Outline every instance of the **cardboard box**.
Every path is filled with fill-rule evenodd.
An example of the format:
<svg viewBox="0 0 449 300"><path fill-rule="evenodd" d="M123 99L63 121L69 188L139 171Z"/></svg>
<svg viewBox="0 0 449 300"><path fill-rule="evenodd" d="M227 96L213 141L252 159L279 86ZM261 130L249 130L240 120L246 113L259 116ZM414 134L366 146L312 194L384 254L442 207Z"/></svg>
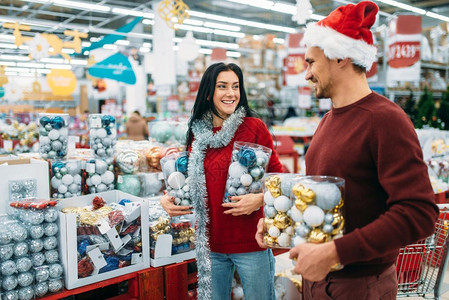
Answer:
<svg viewBox="0 0 449 300"><path fill-rule="evenodd" d="M107 272L90 276L83 278L78 278L78 267L77 238L77 229L76 214L69 214L59 213L60 233L60 248L61 258L64 267L65 285L66 289L72 289L126 274L138 271L149 267L149 229L148 202L141 198L116 190L95 194L69 198L62 200L58 203L57 208L60 209L67 207L75 207L91 205L92 199L96 196L102 197L107 203L117 203L122 199L128 199L132 202L140 202L141 229L140 233L142 236L142 260L138 263L132 265Z"/></svg>
<svg viewBox="0 0 449 300"><path fill-rule="evenodd" d="M3 214L7 212L8 204L10 200L9 197L9 184L11 181L30 180L34 180L36 183L36 197L47 199L49 198L49 167L47 161L32 159L22 159L13 158L9 159L0 159L0 214Z"/></svg>
<svg viewBox="0 0 449 300"><path fill-rule="evenodd" d="M150 258L150 265L153 267L157 267L175 263L179 263L196 257L196 251L192 250L187 252L172 255L172 235L168 234L160 234L157 239L154 253L154 258Z"/></svg>

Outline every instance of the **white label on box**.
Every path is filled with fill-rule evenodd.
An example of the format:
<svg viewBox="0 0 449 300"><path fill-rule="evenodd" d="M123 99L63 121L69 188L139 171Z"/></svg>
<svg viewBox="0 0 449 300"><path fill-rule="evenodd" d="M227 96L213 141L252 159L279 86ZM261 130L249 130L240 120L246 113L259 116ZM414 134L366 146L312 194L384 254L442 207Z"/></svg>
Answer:
<svg viewBox="0 0 449 300"><path fill-rule="evenodd" d="M86 169L87 173L94 173L95 171L95 164L93 163L87 163L86 165Z"/></svg>
<svg viewBox="0 0 449 300"><path fill-rule="evenodd" d="M3 143L3 148L8 151L12 150L13 148L13 142L10 140L4 140Z"/></svg>
<svg viewBox="0 0 449 300"><path fill-rule="evenodd" d="M90 123L90 127L93 128L101 128L101 118L99 117L95 117L97 118L92 118Z"/></svg>
<svg viewBox="0 0 449 300"><path fill-rule="evenodd" d="M123 182L123 177L120 175L118 175L117 182L118 183L122 184Z"/></svg>
<svg viewBox="0 0 449 300"><path fill-rule="evenodd" d="M98 223L97 226L101 234L106 234L111 228L107 220L103 218L102 217L99 221L99 225Z"/></svg>
<svg viewBox="0 0 449 300"><path fill-rule="evenodd" d="M123 245L122 247L126 245L131 239L131 237L128 233L126 236L122 238Z"/></svg>
<svg viewBox="0 0 449 300"><path fill-rule="evenodd" d="M86 246L86 252L88 252L97 247L101 250L99 251L105 251L109 249L109 243L105 242L107 243L105 243L90 245Z"/></svg>
<svg viewBox="0 0 449 300"><path fill-rule="evenodd" d="M135 250L122 248L121 250L116 253L121 256L125 256L133 252Z"/></svg>
<svg viewBox="0 0 449 300"><path fill-rule="evenodd" d="M131 257L131 264L137 264L143 262L143 257L142 253L133 253Z"/></svg>
<svg viewBox="0 0 449 300"><path fill-rule="evenodd" d="M123 246L123 243L119 236L119 235L116 229L113 226L106 234L106 235L108 238L114 249L117 251Z"/></svg>
<svg viewBox="0 0 449 300"><path fill-rule="evenodd" d="M141 228L139 225L139 228L133 233L133 237L136 237L140 235L140 232Z"/></svg>
<svg viewBox="0 0 449 300"><path fill-rule="evenodd" d="M99 247L95 247L95 248L88 252L87 253L87 254L93 263L96 269L100 269L103 267L107 265L107 263L103 255L100 251Z"/></svg>
<svg viewBox="0 0 449 300"><path fill-rule="evenodd" d="M132 222L140 216L140 206L136 207L131 211L128 211L125 217L125 221L128 223Z"/></svg>

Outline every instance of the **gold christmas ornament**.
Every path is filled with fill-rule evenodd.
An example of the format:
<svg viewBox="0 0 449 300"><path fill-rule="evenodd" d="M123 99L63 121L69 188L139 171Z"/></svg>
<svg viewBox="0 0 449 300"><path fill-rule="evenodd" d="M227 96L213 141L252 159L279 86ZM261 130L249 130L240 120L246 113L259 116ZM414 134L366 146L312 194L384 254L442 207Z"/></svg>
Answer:
<svg viewBox="0 0 449 300"><path fill-rule="evenodd" d="M277 239L268 235L265 235L263 241L264 239L264 244L270 247L272 247L276 246L277 242Z"/></svg>
<svg viewBox="0 0 449 300"><path fill-rule="evenodd" d="M328 235L325 233L319 228L314 228L316 229L312 229L307 239L308 242L313 243L323 243L327 241L328 241L329 235Z"/></svg>
<svg viewBox="0 0 449 300"><path fill-rule="evenodd" d="M301 184L297 184L293 186L292 191L295 196L303 201L308 204L313 204L315 199L315 193L310 189L305 187Z"/></svg>
<svg viewBox="0 0 449 300"><path fill-rule="evenodd" d="M271 195L276 198L277 197L278 197L282 194L281 189L281 180L279 176L278 175L274 175L269 177L265 180L265 185L266 189L270 191Z"/></svg>
<svg viewBox="0 0 449 300"><path fill-rule="evenodd" d="M159 16L163 19L170 28L177 30L182 23L183 25L184 19L190 18L188 13L189 7L181 0L164 0L159 3L158 8L158 12Z"/></svg>
<svg viewBox="0 0 449 300"><path fill-rule="evenodd" d="M264 222L266 230L267 230L272 226L273 226L274 219L268 218L264 218Z"/></svg>
<svg viewBox="0 0 449 300"><path fill-rule="evenodd" d="M308 207L307 203L306 203L300 199L298 197L295 201L295 206L299 211L304 212L304 210Z"/></svg>
<svg viewBox="0 0 449 300"><path fill-rule="evenodd" d="M278 213L275 217L273 223L273 225L280 229L284 229L290 226L291 226L292 222L290 218L284 213Z"/></svg>

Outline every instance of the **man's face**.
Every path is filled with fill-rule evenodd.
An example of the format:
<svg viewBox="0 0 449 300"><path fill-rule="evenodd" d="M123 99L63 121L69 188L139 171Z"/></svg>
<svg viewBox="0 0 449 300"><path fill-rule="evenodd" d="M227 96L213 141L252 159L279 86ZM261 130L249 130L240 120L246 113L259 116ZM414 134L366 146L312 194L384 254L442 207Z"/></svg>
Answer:
<svg viewBox="0 0 449 300"><path fill-rule="evenodd" d="M310 80L313 84L317 99L318 98L332 98L332 89L333 87L331 61L324 54L323 50L317 47L308 47L307 51L305 55L305 60L307 64L307 69L305 77L306 80Z"/></svg>

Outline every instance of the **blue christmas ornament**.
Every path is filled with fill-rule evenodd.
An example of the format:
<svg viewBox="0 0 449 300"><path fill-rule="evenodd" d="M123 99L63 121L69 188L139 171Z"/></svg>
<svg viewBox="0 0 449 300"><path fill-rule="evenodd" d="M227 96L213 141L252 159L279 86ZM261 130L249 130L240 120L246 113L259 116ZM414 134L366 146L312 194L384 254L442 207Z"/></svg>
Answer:
<svg viewBox="0 0 449 300"><path fill-rule="evenodd" d="M244 166L249 168L255 165L257 160L256 155L253 149L246 147L242 147L239 151L238 155L237 155L239 163Z"/></svg>
<svg viewBox="0 0 449 300"><path fill-rule="evenodd" d="M175 162L175 166L176 170L184 174L187 174L188 162L188 157L186 156L180 156Z"/></svg>
<svg viewBox="0 0 449 300"><path fill-rule="evenodd" d="M110 117L109 115L103 115L101 121L103 126L109 126L111 122Z"/></svg>
<svg viewBox="0 0 449 300"><path fill-rule="evenodd" d="M106 257L105 259L107 263L107 265L100 269L99 272L100 273L108 272L113 270L118 269L119 260L118 258L113 256L108 256L110 257Z"/></svg>
<svg viewBox="0 0 449 300"><path fill-rule="evenodd" d="M84 256L86 253L86 247L92 244L86 239L84 239L79 243L78 248L78 253L82 256Z"/></svg>
<svg viewBox="0 0 449 300"><path fill-rule="evenodd" d="M39 123L40 121L41 126L45 127L45 126L51 122L50 118L46 116L44 116L40 119Z"/></svg>
<svg viewBox="0 0 449 300"><path fill-rule="evenodd" d="M59 129L65 126L65 123L63 118L59 116L54 117L51 121L52 127L56 129Z"/></svg>

